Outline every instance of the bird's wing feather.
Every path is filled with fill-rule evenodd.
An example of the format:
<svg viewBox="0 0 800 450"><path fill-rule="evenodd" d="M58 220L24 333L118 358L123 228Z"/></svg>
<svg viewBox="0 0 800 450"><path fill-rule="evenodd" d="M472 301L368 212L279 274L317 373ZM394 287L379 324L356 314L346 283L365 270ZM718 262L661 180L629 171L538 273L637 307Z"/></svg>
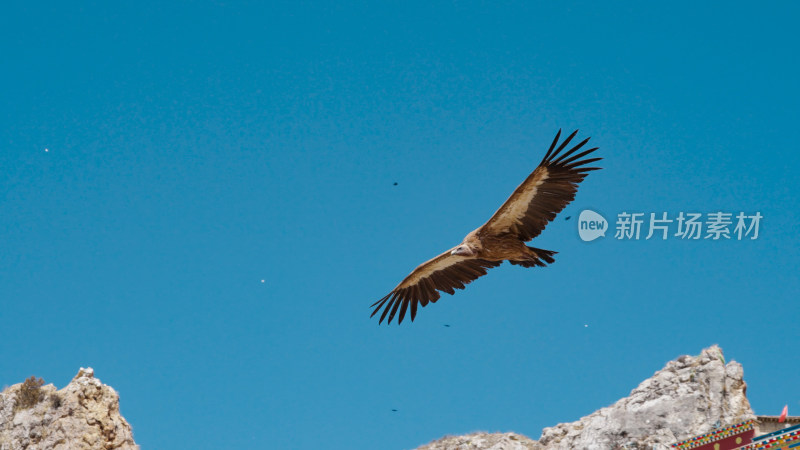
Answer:
<svg viewBox="0 0 800 450"><path fill-rule="evenodd" d="M585 165L601 160L603 158L585 158L597 149L597 147L575 153L588 142L589 137L564 153L562 151L577 133L577 130L570 135L556 148L561 133L560 129L547 153L539 165L481 228L480 232L493 235L511 233L523 241L528 241L539 235L548 223L574 199L579 184L590 171L600 169L596 167L585 167Z"/></svg>
<svg viewBox="0 0 800 450"><path fill-rule="evenodd" d="M497 262L451 254L452 249L420 265L413 271L394 289L387 295L371 306L375 308L372 314L373 317L379 310L384 309L379 321L381 324L388 314L388 324L392 321L399 309L398 324L401 323L409 307L412 322L416 315L418 305L425 306L430 302L436 302L440 297L439 291L443 291L452 295L455 289L464 289L466 284L486 274L486 269L498 266L502 262Z"/></svg>

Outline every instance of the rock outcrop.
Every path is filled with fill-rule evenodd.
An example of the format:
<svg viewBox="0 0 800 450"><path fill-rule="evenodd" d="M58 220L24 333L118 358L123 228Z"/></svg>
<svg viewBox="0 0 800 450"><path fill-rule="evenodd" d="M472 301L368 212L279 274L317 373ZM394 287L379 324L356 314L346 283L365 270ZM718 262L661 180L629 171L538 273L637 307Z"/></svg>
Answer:
<svg viewBox="0 0 800 450"><path fill-rule="evenodd" d="M632 391L630 395L575 422L562 424L544 429L538 441L533 441L523 436L511 434L482 434L445 438L419 448L442 450L471 449L521 449L562 450L584 449L589 450L622 449L670 449L669 444L709 431L717 424L724 426L756 418L745 395L746 385L741 364L732 361L726 364L722 351L718 346L711 346L695 357L682 356L671 362ZM515 435L522 446L514 446L504 437ZM485 444L472 444L475 440L470 438L479 435Z"/></svg>
<svg viewBox="0 0 800 450"><path fill-rule="evenodd" d="M67 386L60 390L51 384L45 385L34 377L5 389L0 395L0 450L40 450L48 449L60 450L109 449L131 450L140 448L134 443L131 427L119 413L119 396L113 389L94 377L93 370L82 368Z"/></svg>
<svg viewBox="0 0 800 450"><path fill-rule="evenodd" d="M525 436L514 433L495 433L478 432L461 436L448 436L418 448L418 450L528 450L535 450L540 448L535 441Z"/></svg>
<svg viewBox="0 0 800 450"><path fill-rule="evenodd" d="M692 436L710 431L715 424L728 425L756 418L745 395L746 389L741 364L732 361L726 364L720 347L713 346L706 349L697 357L683 356L669 363L652 377L641 383L629 396L618 401L613 405L599 410L575 422L544 429L539 444L546 449L595 449L632 447L637 448L669 448L669 444Z"/></svg>

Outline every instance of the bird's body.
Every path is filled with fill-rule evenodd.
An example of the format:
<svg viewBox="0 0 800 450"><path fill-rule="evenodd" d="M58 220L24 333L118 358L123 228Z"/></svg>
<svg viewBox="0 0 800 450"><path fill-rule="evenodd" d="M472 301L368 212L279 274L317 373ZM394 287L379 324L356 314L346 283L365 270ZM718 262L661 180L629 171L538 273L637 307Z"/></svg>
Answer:
<svg viewBox="0 0 800 450"><path fill-rule="evenodd" d="M465 285L485 274L487 269L499 266L504 261L525 267L544 266L555 261L552 256L557 252L526 246L526 242L539 235L546 225L574 198L578 185L589 171L599 169L584 166L601 158L580 159L598 149L594 148L575 154L588 140L588 138L563 154L561 152L576 134L577 129L556 148L560 136L559 132L541 163L484 225L469 233L459 245L420 265L386 296L374 304L373 316L383 307L380 323L389 314L388 323L392 320L399 309L398 323L402 322L409 305L412 322L416 315L418 304L425 306L441 297L438 290L453 294L455 289L464 289Z"/></svg>
<svg viewBox="0 0 800 450"><path fill-rule="evenodd" d="M536 265L534 262L546 254L553 253L546 250L536 249L528 246L516 236L510 233L498 234L492 234L487 232L481 227L468 234L457 248L464 246L469 247L473 258L497 262L509 261L513 264L518 264L522 265L530 263Z"/></svg>

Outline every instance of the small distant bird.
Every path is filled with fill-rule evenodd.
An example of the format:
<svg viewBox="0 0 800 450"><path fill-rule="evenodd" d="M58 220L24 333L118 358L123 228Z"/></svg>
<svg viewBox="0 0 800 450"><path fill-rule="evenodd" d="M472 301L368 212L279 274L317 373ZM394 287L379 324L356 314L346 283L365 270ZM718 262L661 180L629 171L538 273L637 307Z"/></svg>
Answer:
<svg viewBox="0 0 800 450"><path fill-rule="evenodd" d="M487 273L487 269L499 266L504 261L524 267L544 266L555 261L553 257L556 252L527 246L525 243L539 235L548 223L574 199L579 183L586 177L588 172L600 168L585 166L602 158L585 158L598 148L591 148L576 154L589 140L589 137L564 153L562 151L579 131L573 132L556 148L561 133L560 129L544 157L538 166L484 225L468 234L461 244L420 265L387 295L370 306L375 308L371 316L383 309L379 324L388 316L387 323L391 323L399 309L398 324L402 322L409 307L411 320L415 319L418 305L426 306L430 302L436 302L440 297L439 290L454 295L454 289L464 289L465 285Z"/></svg>
<svg viewBox="0 0 800 450"><path fill-rule="evenodd" d="M450 325L448 324L444 324L444 327L450 327Z"/></svg>
<svg viewBox="0 0 800 450"><path fill-rule="evenodd" d="M571 216L566 216L565 218L565 222L566 221L570 220Z"/></svg>
<svg viewBox="0 0 800 450"><path fill-rule="evenodd" d="M393 412L397 412L399 410L395 409L390 410Z"/></svg>
<svg viewBox="0 0 800 450"><path fill-rule="evenodd" d="M393 185L396 186L399 184L396 182L394 182Z"/></svg>

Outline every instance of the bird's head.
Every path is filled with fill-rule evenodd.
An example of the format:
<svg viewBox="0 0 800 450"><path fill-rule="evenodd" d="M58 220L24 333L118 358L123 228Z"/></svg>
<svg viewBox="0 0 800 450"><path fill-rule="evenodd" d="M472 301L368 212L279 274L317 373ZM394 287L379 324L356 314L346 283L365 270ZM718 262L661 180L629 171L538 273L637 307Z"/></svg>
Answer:
<svg viewBox="0 0 800 450"><path fill-rule="evenodd" d="M470 246L465 244L461 244L451 251L451 255L474 256L475 252Z"/></svg>

